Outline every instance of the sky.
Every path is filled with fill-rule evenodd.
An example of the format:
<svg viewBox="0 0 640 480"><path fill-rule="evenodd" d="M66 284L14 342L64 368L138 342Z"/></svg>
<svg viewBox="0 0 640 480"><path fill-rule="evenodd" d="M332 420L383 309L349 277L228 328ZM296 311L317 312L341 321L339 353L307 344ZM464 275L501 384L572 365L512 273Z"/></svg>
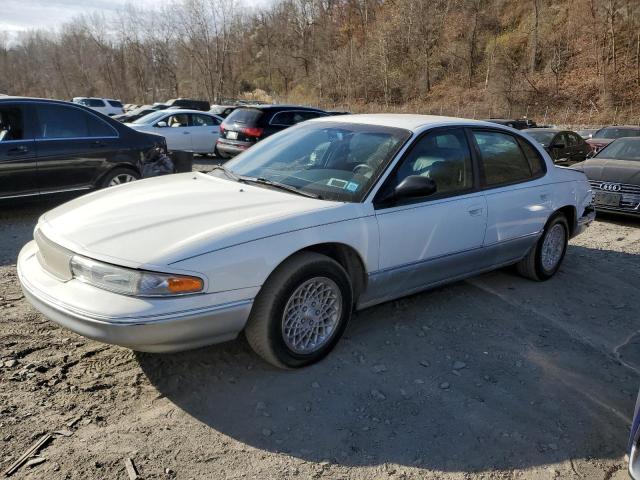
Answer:
<svg viewBox="0 0 640 480"><path fill-rule="evenodd" d="M136 0L132 2L128 0L2 0L3 7L0 12L0 31L7 31L14 34L21 31L36 29L46 29L57 28L67 21L80 14L103 13L107 15L113 13L122 8L129 2L139 7L157 7L170 2L170 0Z"/></svg>

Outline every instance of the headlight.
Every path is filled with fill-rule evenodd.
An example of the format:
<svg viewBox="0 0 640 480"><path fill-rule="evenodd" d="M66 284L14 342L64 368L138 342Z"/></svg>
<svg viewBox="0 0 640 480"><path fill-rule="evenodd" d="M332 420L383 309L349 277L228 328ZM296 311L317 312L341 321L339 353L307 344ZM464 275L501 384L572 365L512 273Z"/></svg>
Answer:
<svg viewBox="0 0 640 480"><path fill-rule="evenodd" d="M74 278L101 289L132 296L148 296L153 297L178 295L201 292L204 286L203 279L196 277L135 270L111 265L76 255L71 258L71 269Z"/></svg>

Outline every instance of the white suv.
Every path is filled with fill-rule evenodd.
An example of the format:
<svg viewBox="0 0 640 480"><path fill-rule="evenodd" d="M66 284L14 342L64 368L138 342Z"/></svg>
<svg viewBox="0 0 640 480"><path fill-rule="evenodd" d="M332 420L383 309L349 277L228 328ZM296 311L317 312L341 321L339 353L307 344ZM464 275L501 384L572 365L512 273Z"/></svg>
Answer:
<svg viewBox="0 0 640 480"><path fill-rule="evenodd" d="M83 105L106 115L111 116L118 115L124 113L123 104L118 100L87 97L75 97L71 100L75 103Z"/></svg>

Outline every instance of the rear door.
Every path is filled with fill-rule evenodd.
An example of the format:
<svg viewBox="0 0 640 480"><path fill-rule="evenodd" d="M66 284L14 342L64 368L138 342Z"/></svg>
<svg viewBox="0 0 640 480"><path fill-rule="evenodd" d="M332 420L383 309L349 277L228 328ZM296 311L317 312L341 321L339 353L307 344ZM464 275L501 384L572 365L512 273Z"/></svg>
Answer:
<svg viewBox="0 0 640 480"><path fill-rule="evenodd" d="M487 227L484 243L487 258L494 265L502 264L520 259L536 241L552 211L552 197L550 189L544 180L546 164L535 148L525 140L507 132L488 129L472 129L471 134L479 160L481 183L487 201L488 211Z"/></svg>
<svg viewBox="0 0 640 480"><path fill-rule="evenodd" d="M17 196L34 195L38 193L36 177L37 167L35 143L32 127L31 115L32 111L27 103L9 103L1 102L0 107L0 198Z"/></svg>
<svg viewBox="0 0 640 480"><path fill-rule="evenodd" d="M192 134L192 147L195 152L202 153L212 153L214 150L216 142L219 136L219 122L214 116L203 114L191 114Z"/></svg>
<svg viewBox="0 0 640 480"><path fill-rule="evenodd" d="M116 130L101 119L99 115L71 105L48 103L36 103L37 126L36 141L38 162L37 177L39 191L43 194L71 190L79 190L91 188L98 173L118 139Z"/></svg>

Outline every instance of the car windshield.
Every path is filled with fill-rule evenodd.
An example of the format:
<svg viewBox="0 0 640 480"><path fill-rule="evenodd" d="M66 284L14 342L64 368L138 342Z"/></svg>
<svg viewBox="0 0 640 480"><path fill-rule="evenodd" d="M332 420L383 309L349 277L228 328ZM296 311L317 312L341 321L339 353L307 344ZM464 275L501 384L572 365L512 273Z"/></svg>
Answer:
<svg viewBox="0 0 640 480"><path fill-rule="evenodd" d="M625 137L640 136L640 129L631 128L609 127L605 127L596 132L593 136L593 138L598 138L615 139Z"/></svg>
<svg viewBox="0 0 640 480"><path fill-rule="evenodd" d="M615 141L603 148L596 156L602 158L620 160L640 161L640 138L623 138Z"/></svg>
<svg viewBox="0 0 640 480"><path fill-rule="evenodd" d="M302 194L313 195L329 200L352 202L361 201L364 196L402 145L412 134L408 131L397 128L334 122L316 122L287 129L260 142L224 165L235 175L284 185ZM215 169L211 175L224 177L224 172Z"/></svg>
<svg viewBox="0 0 640 480"><path fill-rule="evenodd" d="M539 143L544 146L548 146L556 134L558 132L542 131L531 131L527 130L526 133L532 137Z"/></svg>
<svg viewBox="0 0 640 480"><path fill-rule="evenodd" d="M144 116L130 123L137 124L143 124L145 125L152 124L166 116L168 112L162 111L155 111Z"/></svg>

